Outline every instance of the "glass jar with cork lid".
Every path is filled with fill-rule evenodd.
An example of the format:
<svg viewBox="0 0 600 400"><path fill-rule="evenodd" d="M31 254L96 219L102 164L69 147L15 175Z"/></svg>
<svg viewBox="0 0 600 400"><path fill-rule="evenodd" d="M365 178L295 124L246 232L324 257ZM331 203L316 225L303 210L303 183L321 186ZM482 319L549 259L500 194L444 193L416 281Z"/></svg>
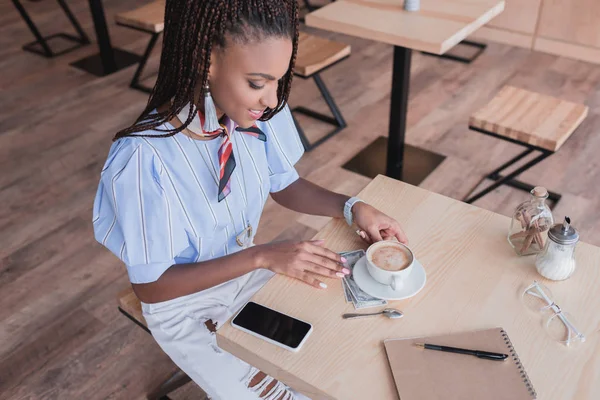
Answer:
<svg viewBox="0 0 600 400"><path fill-rule="evenodd" d="M537 186L531 192L531 198L517 207L513 215L508 235L508 241L518 255L524 256L537 254L543 250L547 236L547 232L554 224L554 220L550 209L546 203L548 196L548 192L545 188Z"/></svg>

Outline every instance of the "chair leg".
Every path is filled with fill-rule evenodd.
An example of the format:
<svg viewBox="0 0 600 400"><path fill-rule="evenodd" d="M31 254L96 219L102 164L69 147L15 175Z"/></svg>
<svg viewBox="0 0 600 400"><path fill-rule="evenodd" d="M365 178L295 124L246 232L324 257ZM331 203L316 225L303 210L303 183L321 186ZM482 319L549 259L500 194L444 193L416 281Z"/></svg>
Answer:
<svg viewBox="0 0 600 400"><path fill-rule="evenodd" d="M292 112L292 116L293 120L298 132L299 136L299 137L304 148L307 152L311 150L312 150L311 144L310 143L307 138L305 133L301 126Z"/></svg>
<svg viewBox="0 0 600 400"><path fill-rule="evenodd" d="M52 57L53 55L52 51L48 45L45 39L41 34L31 19L23 6L19 0L12 0L15 6L19 12L21 16L36 39L35 43L39 43L43 50L46 57Z"/></svg>
<svg viewBox="0 0 600 400"><path fill-rule="evenodd" d="M492 179L496 181L498 180L501 172L506 169L513 165L522 159L533 153L534 149L527 149L522 153L521 153L495 170L489 173L487 177L488 179Z"/></svg>
<svg viewBox="0 0 600 400"><path fill-rule="evenodd" d="M183 371L179 370L149 394L147 396L147 400L169 400L168 394L178 389L186 384L192 380Z"/></svg>
<svg viewBox="0 0 600 400"><path fill-rule="evenodd" d="M23 46L23 50L27 51L50 58L58 56L74 50L90 43L90 40L83 30L75 17L64 0L58 0L58 3L77 32L78 36L74 36L69 34L63 33L54 34L46 37L42 36L40 32L19 0L12 0L19 13L36 39L36 40ZM60 37L71 42L76 44L59 52L53 52L47 41L57 37ZM42 48L40 50L38 46Z"/></svg>
<svg viewBox="0 0 600 400"><path fill-rule="evenodd" d="M146 49L130 84L130 87L141 91L147 93L151 93L153 89L139 83L139 80L147 62L158 39L161 33L153 33L148 45Z"/></svg>
<svg viewBox="0 0 600 400"><path fill-rule="evenodd" d="M318 73L314 73L313 78L322 96L326 102L333 117L322 114L302 106L297 107L292 110L293 112L297 112L322 121L335 126L335 129L311 145L301 127L294 116L294 121L298 129L299 135L304 147L307 152L315 148L336 134L347 126L347 124L327 87Z"/></svg>
<svg viewBox="0 0 600 400"><path fill-rule="evenodd" d="M80 25L78 21L72 13L70 9L64 0L58 0L58 2L61 7L69 20L76 31L82 44L89 44L90 42L89 38L83 30Z"/></svg>
<svg viewBox="0 0 600 400"><path fill-rule="evenodd" d="M476 48L477 50L474 55L470 58L463 57L450 54L446 53L441 55L433 53L426 52L422 52L422 54L455 61L461 62L467 64L474 62L485 50L487 48L487 44L467 40L463 40L457 45L461 45Z"/></svg>
<svg viewBox="0 0 600 400"><path fill-rule="evenodd" d="M465 202L471 204L494 190L502 185L507 185L521 190L530 191L534 188L532 185L521 182L515 179L516 177L553 154L553 152L544 151L540 155L506 176L499 175L501 171L509 167L533 151L532 149L528 149L488 175L487 175L485 179L490 179L495 181L495 182L479 192L466 199ZM557 203L562 196L559 193L549 192L549 199Z"/></svg>

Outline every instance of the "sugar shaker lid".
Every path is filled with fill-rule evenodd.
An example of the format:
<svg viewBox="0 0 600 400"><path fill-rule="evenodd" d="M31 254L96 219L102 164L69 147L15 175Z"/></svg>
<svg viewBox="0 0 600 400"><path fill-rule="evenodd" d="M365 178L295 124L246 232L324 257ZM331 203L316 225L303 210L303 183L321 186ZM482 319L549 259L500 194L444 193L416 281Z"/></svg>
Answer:
<svg viewBox="0 0 600 400"><path fill-rule="evenodd" d="M567 216L562 224L556 224L549 230L548 235L551 240L559 244L569 245L577 243L579 240L579 234L576 229L571 226L571 219Z"/></svg>

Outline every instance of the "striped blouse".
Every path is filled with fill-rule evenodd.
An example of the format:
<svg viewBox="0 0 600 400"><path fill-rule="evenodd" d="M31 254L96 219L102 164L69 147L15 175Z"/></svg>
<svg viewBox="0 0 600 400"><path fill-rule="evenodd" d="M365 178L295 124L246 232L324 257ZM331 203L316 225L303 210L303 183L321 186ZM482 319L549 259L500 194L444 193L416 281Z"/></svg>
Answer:
<svg viewBox="0 0 600 400"><path fill-rule="evenodd" d="M299 178L294 166L304 151L288 107L287 106L269 121L257 121L257 125L267 136L266 143L238 131L232 134L233 151L237 165L231 177L231 192L224 201L218 202L218 189L215 172L219 171L217 155L221 140L199 141L180 133L168 138L136 137L123 138L113 143L102 171L93 209L93 223L96 239L124 262L132 283L146 283L155 281L173 264L197 262L219 257L241 250L235 238L250 222L255 233L269 192L281 191ZM154 131L146 131L149 135L161 133ZM160 129L173 128L166 124Z"/></svg>

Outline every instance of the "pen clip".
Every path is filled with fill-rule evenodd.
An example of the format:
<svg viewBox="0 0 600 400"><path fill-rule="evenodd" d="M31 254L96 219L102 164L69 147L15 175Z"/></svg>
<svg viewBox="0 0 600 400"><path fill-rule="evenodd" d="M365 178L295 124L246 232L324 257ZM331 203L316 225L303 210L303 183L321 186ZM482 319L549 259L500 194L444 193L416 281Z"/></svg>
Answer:
<svg viewBox="0 0 600 400"><path fill-rule="evenodd" d="M484 359L498 361L503 361L507 359L509 355L505 354L488 352L480 351L476 351L475 356L479 358Z"/></svg>

